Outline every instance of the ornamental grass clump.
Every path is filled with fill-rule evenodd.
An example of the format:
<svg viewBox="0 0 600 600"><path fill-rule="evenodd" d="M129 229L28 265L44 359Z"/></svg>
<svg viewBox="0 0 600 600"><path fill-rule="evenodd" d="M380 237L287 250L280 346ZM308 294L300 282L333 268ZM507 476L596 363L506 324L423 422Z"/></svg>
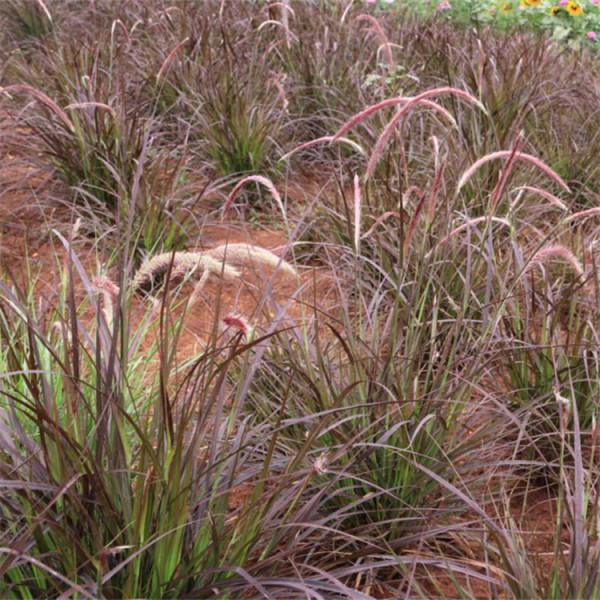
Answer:
<svg viewBox="0 0 600 600"><path fill-rule="evenodd" d="M310 568L299 555L290 573L274 567L265 548L276 533L278 549L292 556L302 517L298 498L273 493L270 471L279 472L280 464L270 466L278 432L243 424L238 400L231 406L226 376L233 366L241 379L253 378L245 356L268 344L269 335L250 341L215 339L198 355L177 362L178 326L166 303L161 305L157 321L143 323L145 339L159 334L155 344L140 344L140 336L129 331L130 307L126 297L106 277L90 282L75 254L66 264L62 303L51 317L65 336L48 331L35 311L33 294L22 299L4 283L0 283L0 361L7 376L0 392L0 469L5 527L0 534L0 588L9 595L50 597L72 592L84 597L170 597L244 594L273 587L279 595L298 588L297 569L309 576ZM71 292L79 276L87 294L84 305L92 308L92 320L83 315ZM298 478L307 478L300 465L277 477L277 484L292 490ZM304 590L327 590L332 578L317 576L299 585ZM107 320L96 302L94 290L99 290L115 309ZM345 597L354 597L340 575L335 587ZM239 322L225 316L228 326Z"/></svg>
<svg viewBox="0 0 600 600"><path fill-rule="evenodd" d="M3 97L18 95L18 101L26 100L29 108L21 114L21 122L35 134L35 142L54 166L60 178L75 191L75 199L81 202L87 193L92 194L110 212L116 211L120 189L132 187L137 163L153 136L151 123L147 120L142 107L135 101L127 73L129 66L127 57L128 41L122 36L113 36L110 30L103 32L94 44L87 42L81 45L63 40L50 46L45 54L28 64L21 65L20 79L31 83L20 83L4 88ZM31 104L30 98L36 98L39 102Z"/></svg>
<svg viewBox="0 0 600 600"><path fill-rule="evenodd" d="M43 227L35 248L45 281L9 276L19 266L16 237L22 224L7 221L2 240L0 295L0 593L9 597L384 598L596 597L598 586L597 412L600 393L598 238L598 89L593 56L560 50L524 32L504 37L482 27L456 29L448 18L458 0L426 22L389 3L201 3L167 6L156 0L127 0L117 8L98 0L89 5L47 3L55 26L43 43L14 53L2 76L3 102L30 129L10 127L11 153L30 145L21 165L53 170L67 186L17 190L45 208L76 201L82 223L76 246L50 209L44 213L66 251L53 266ZM264 228L248 237L238 221L245 215ZM12 185L1 191L7 216L13 208ZM223 243L224 239L254 239L256 244ZM54 272L59 286L45 294ZM26 201L14 211L27 217Z"/></svg>
<svg viewBox="0 0 600 600"><path fill-rule="evenodd" d="M99 228L131 222L141 247L149 251L180 249L186 240L186 228L191 215L185 206L196 201L211 184L204 182L191 191L188 183L191 173L188 148L165 143L166 135L143 96L143 82L136 76L134 41L121 21L115 21L104 26L95 40L66 40L62 29L44 53L25 63L20 63L14 78L30 83L15 83L2 88L2 103L19 116L19 123L32 133L26 143L26 158L38 168L47 170L50 162L56 176L70 189L69 204L77 206L86 216L86 223L100 221ZM23 152L23 142L15 138L14 143ZM119 244L118 239L113 239L113 248Z"/></svg>

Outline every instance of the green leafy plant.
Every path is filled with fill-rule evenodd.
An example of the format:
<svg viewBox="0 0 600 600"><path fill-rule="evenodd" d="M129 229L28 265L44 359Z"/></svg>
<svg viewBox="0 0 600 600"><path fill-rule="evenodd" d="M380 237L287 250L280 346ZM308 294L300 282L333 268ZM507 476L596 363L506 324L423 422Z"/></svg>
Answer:
<svg viewBox="0 0 600 600"><path fill-rule="evenodd" d="M574 49L580 49L585 46L595 49L600 25L600 12L595 0L570 0L564 3L553 0L453 0L447 1L407 4L411 9L428 18L434 15L442 15L461 24L473 24L480 27L490 26L499 28L503 30L528 29L545 36L560 44L567 43Z"/></svg>

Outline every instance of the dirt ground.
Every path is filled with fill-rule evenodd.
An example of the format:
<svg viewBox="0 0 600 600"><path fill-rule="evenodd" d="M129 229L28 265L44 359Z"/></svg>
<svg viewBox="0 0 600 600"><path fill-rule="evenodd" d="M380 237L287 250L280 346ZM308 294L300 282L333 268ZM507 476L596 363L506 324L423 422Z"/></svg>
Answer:
<svg viewBox="0 0 600 600"><path fill-rule="evenodd" d="M58 231L69 240L77 214L58 200L62 190L49 169L38 169L29 165L7 140L19 132L8 115L0 113L0 157L3 167L0 173L0 265L4 276L16 286L25 288L27 282L34 282L40 307L45 306L47 310L58 301L67 270L67 251L54 231ZM216 318L226 327L222 319L227 315L236 315L244 318L260 332L265 330L277 318L283 326L292 326L314 315L314 310L334 305L335 290L330 273L318 268L299 268L297 278L282 270L274 274L272 268L245 259L235 266L242 270L242 276L235 280L221 280L216 275L210 277L198 300L188 313L179 349L185 355L197 351L200 343L210 335ZM224 222L208 223L195 235L190 235L187 251L200 251L228 244L244 243L269 250L278 256L284 253L287 241L283 232L274 228L257 228L238 221L231 220ZM104 269L105 257L91 239L77 235L72 241L73 252L84 267L89 280L101 274L114 279L116 271ZM76 295L81 302L85 296L85 290L79 277L75 275ZM192 288L189 284L171 299L174 303L183 300Z"/></svg>

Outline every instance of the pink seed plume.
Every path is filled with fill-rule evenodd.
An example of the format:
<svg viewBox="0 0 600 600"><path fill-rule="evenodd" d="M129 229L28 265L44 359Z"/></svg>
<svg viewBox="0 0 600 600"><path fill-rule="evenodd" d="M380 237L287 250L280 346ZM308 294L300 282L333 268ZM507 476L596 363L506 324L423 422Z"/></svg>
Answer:
<svg viewBox="0 0 600 600"><path fill-rule="evenodd" d="M442 176L445 167L445 163L446 162L442 161L436 173L429 202L428 201L426 216L426 222L428 226L433 220L435 205L436 205Z"/></svg>
<svg viewBox="0 0 600 600"><path fill-rule="evenodd" d="M126 39L127 43L131 43L131 38L127 29L123 22L119 19L117 19L112 23L111 33L113 36L117 26L121 31Z"/></svg>
<svg viewBox="0 0 600 600"><path fill-rule="evenodd" d="M362 207L361 200L361 193L359 176L355 174L354 179L354 248L356 252L358 252L360 237L360 228Z"/></svg>
<svg viewBox="0 0 600 600"><path fill-rule="evenodd" d="M417 204L412 218L409 224L407 232L404 241L403 250L405 258L407 254L410 247L410 243L411 241L425 203L425 193L422 193L420 199Z"/></svg>
<svg viewBox="0 0 600 600"><path fill-rule="evenodd" d="M595 207L590 209L589 209L575 213L566 218L565 222L569 223L574 221L586 219L595 216L600 215L600 207Z"/></svg>
<svg viewBox="0 0 600 600"><path fill-rule="evenodd" d="M379 21L372 16L367 14L360 14L356 19L356 21L361 21L359 20L367 21L373 26L365 31L368 33L374 33L379 39L381 41L386 53L386 58L389 65L393 64L393 57L391 51L390 44L388 39L380 25Z"/></svg>
<svg viewBox="0 0 600 600"><path fill-rule="evenodd" d="M577 274L578 276L582 276L584 272L583 268L579 261L569 249L563 246L557 245L540 249L531 259L524 272L530 271L535 266L546 262L554 258L561 258L570 264Z"/></svg>
<svg viewBox="0 0 600 600"><path fill-rule="evenodd" d="M556 206L560 209L564 211L568 210L568 207L557 197L546 190L541 189L533 186L522 186L514 189L515 191L519 191L523 190L538 194ZM572 215L571 218L575 217L577 215Z"/></svg>
<svg viewBox="0 0 600 600"><path fill-rule="evenodd" d="M325 136L303 143L284 155L279 160L281 161L286 160L296 153L314 145L327 142L332 143L333 141L346 143L363 155L364 155L364 151L361 146L349 138L332 136Z"/></svg>
<svg viewBox="0 0 600 600"><path fill-rule="evenodd" d="M478 107L485 112L485 108L480 101L470 94L456 88L448 87L442 87L426 91L414 97L397 97L385 100L371 106L357 114L344 124L334 136L334 141L342 136L356 125L378 110L397 104L406 103L399 111L404 114L416 104L422 103L426 106L439 111L444 111L451 117L450 113L434 102L429 102L429 98L439 95L448 94L455 95L470 102Z"/></svg>
<svg viewBox="0 0 600 600"><path fill-rule="evenodd" d="M5 87L0 87L0 93L9 93L12 91L21 91L26 92L34 96L54 112L67 127L71 131L75 130L73 124L63 109L58 106L55 102L42 92L30 86L22 84L15 84Z"/></svg>
<svg viewBox="0 0 600 600"><path fill-rule="evenodd" d="M109 296L116 300L118 297L120 290L120 288L115 284L106 276L97 276L92 279L92 284L93 288L100 292Z"/></svg>
<svg viewBox="0 0 600 600"><path fill-rule="evenodd" d="M227 327L235 330L242 334L242 336L246 338L250 330L250 325L246 319L238 315L231 313L222 318L223 322Z"/></svg>
<svg viewBox="0 0 600 600"><path fill-rule="evenodd" d="M88 101L90 102L72 103L65 107L69 110L71 109L92 108L96 108L105 110L109 112L114 118L116 115L115 110L110 106L104 103L98 102Z"/></svg>
<svg viewBox="0 0 600 600"><path fill-rule="evenodd" d="M281 211L284 218L286 218L285 209L281 198L277 190L271 180L263 176L257 175L251 175L244 178L238 182L227 198L222 208L222 219L230 208L241 189L249 182L256 182L265 186L269 191L276 201Z"/></svg>
<svg viewBox="0 0 600 600"><path fill-rule="evenodd" d="M480 167L490 161L501 158L509 158L514 154L515 159L523 160L537 167L551 179L561 186L565 191L570 192L569 188L559 175L547 165L539 159L531 155L519 152L514 153L511 151L499 151L486 155L478 160L462 175L456 190L460 190Z"/></svg>
<svg viewBox="0 0 600 600"><path fill-rule="evenodd" d="M158 82L178 52L188 41L190 37L186 37L175 46L168 55L159 70L156 76L156 81Z"/></svg>
<svg viewBox="0 0 600 600"><path fill-rule="evenodd" d="M365 177L368 178L372 175L384 149L398 123L405 115L409 108L415 105L414 98L401 108L388 123L379 137L374 148L366 170ZM433 101L423 99L419 103L444 115L456 127L456 122L449 111Z"/></svg>

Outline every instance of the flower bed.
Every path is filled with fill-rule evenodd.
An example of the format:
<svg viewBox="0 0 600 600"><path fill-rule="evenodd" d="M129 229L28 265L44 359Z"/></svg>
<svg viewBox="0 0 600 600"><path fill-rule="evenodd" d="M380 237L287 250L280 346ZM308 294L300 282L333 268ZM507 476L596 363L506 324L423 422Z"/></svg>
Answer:
<svg viewBox="0 0 600 600"><path fill-rule="evenodd" d="M425 17L442 16L463 24L492 27L505 30L522 27L529 28L548 37L549 42L567 43L574 48L586 46L596 47L599 43L598 36L600 32L600 0L438 0L366 0L366 4L377 5L388 8L401 5Z"/></svg>

